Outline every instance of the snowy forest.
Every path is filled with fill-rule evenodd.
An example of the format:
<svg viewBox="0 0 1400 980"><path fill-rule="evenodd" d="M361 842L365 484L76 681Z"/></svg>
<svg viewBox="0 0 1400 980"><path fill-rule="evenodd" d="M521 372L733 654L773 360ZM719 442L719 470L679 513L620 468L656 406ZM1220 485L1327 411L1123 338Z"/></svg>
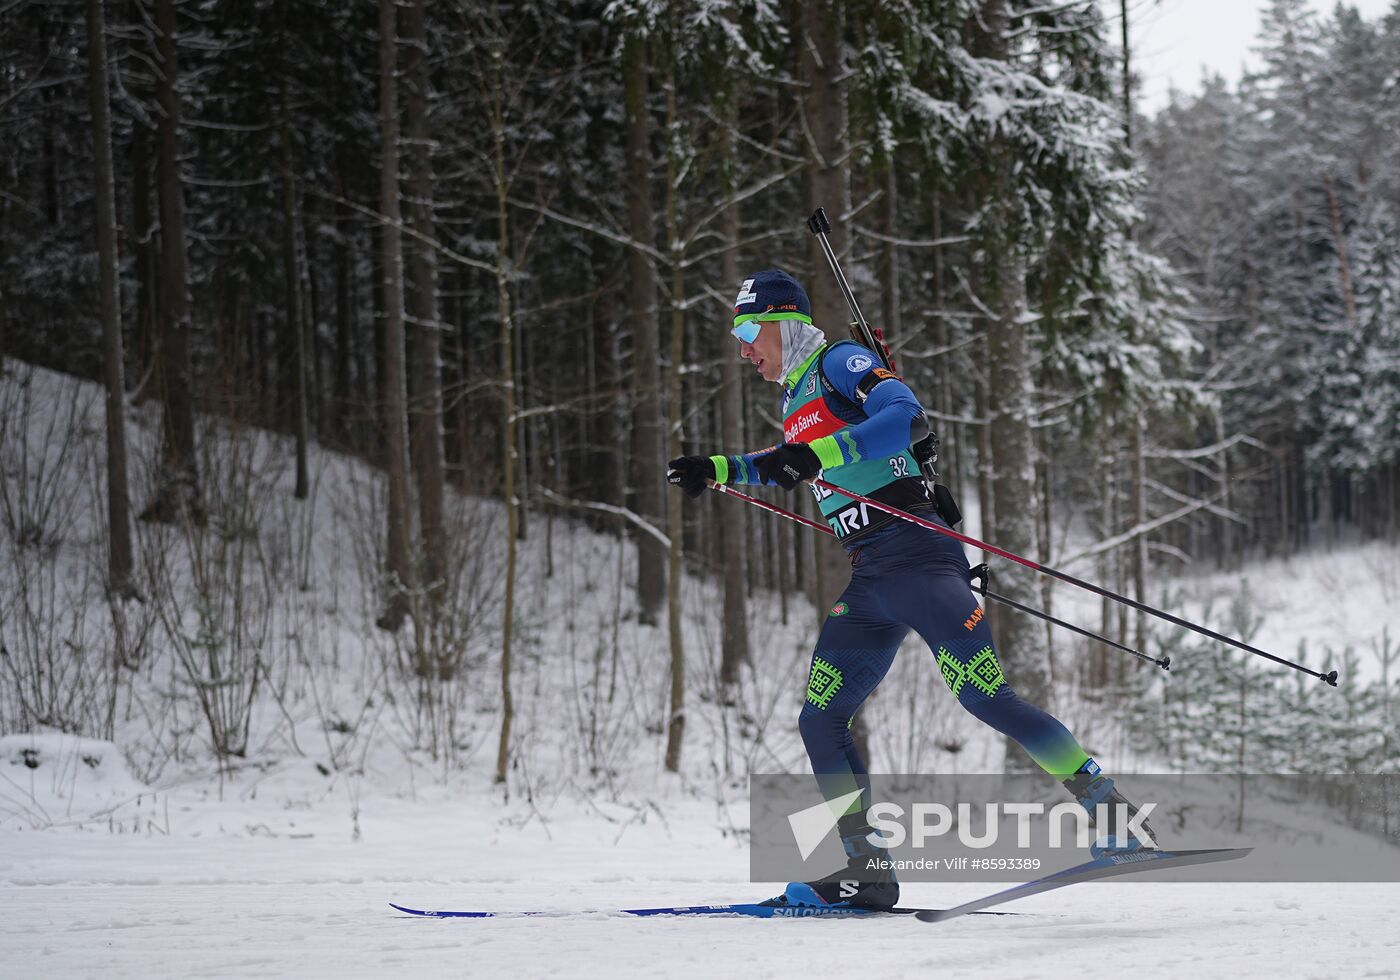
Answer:
<svg viewBox="0 0 1400 980"><path fill-rule="evenodd" d="M646 793L671 771L696 788L804 765L794 724L816 625L845 581L840 551L802 528L713 492L692 503L664 483L669 457L752 450L777 441L777 397L737 356L730 311L742 276L776 265L801 279L827 337L846 338L850 312L804 220L820 205L852 287L942 439L942 473L979 538L1256 642L1264 615L1280 620L1272 652L1343 672L1336 692L1015 567L997 568L997 591L1179 664L1168 678L1106 648L999 607L988 613L1016 689L1059 708L1120 764L1248 771L1397 771L1397 638L1381 625L1400 600L1400 9L1368 21L1343 3L1321 18L1302 0L1263 2L1262 69L1235 86L1211 77L1150 118L1135 110L1134 4L1019 0L634 0L491 3L460 0L9 0L0 14L0 735L49 731L114 742L146 785L201 766L225 775L295 757L350 783L409 759L446 779L465 769L506 792ZM904 656L858 727L875 771L1002 764L967 750L971 731L921 648ZM1241 575L1287 580L1310 564L1363 576L1365 606L1352 634L1304 628L1344 585L1316 573L1301 609L1251 606ZM1300 754L1299 732L1322 723L1337 737ZM809 513L808 499L772 491L773 502Z"/></svg>

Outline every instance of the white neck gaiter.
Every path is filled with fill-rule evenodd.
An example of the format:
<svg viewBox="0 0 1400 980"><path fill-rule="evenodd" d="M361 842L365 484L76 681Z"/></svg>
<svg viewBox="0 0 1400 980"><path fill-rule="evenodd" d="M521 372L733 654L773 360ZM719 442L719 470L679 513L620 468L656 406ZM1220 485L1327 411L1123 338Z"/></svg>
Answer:
<svg viewBox="0 0 1400 980"><path fill-rule="evenodd" d="M781 327L782 351L782 375L778 383L785 383L791 372L815 352L825 341L825 335L816 327L796 320L779 321Z"/></svg>

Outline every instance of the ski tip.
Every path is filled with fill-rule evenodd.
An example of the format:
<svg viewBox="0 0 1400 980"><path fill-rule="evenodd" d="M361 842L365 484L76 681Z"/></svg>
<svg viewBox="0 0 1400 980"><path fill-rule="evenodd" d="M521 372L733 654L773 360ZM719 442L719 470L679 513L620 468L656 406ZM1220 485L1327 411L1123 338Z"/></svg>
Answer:
<svg viewBox="0 0 1400 980"><path fill-rule="evenodd" d="M479 918L492 917L493 913L470 911L458 911L424 910L403 906L390 902L390 906L396 910L411 916L431 918Z"/></svg>

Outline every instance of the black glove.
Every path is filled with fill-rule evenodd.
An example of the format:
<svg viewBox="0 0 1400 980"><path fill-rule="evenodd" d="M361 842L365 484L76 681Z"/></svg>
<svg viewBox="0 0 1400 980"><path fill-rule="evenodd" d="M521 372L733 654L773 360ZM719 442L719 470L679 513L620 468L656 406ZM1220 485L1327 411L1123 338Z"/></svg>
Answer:
<svg viewBox="0 0 1400 980"><path fill-rule="evenodd" d="M692 499L697 498L703 493L707 485L706 481L716 480L716 473L713 461L709 457L697 456L687 456L673 459L668 463L667 479L668 483L678 486Z"/></svg>
<svg viewBox="0 0 1400 980"><path fill-rule="evenodd" d="M758 460L756 465L759 476L765 482L773 481L786 490L791 490L799 483L815 477L823 467L815 452L805 443L782 443L771 452Z"/></svg>

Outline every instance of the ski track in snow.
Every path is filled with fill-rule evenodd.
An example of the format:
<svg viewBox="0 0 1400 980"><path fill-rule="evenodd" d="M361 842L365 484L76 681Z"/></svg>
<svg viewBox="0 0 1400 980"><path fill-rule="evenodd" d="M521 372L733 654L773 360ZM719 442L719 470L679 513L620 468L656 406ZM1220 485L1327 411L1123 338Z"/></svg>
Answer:
<svg viewBox="0 0 1400 980"><path fill-rule="evenodd" d="M1400 961L1400 931L1394 915L1400 884L1090 883L1016 903L1017 918L966 918L934 926L903 919L865 920L644 919L601 913L547 919L437 920L406 917L387 907L390 900L437 908L585 910L764 898L777 888L748 882L746 849L717 835L704 804L681 805L667 828L638 827L615 844L600 820L570 817L550 824L551 841L538 826L504 827L480 818L468 801L412 817L409 803L397 815L364 821L364 840L353 844L333 822L320 822L313 839L224 836L145 837L104 833L4 831L0 872L0 975L12 977L382 976L407 970L418 976L620 977L913 975L927 971L945 977L1081 977L1085 974L1204 978L1396 976ZM1000 886L965 882L905 886L906 904L950 905Z"/></svg>

